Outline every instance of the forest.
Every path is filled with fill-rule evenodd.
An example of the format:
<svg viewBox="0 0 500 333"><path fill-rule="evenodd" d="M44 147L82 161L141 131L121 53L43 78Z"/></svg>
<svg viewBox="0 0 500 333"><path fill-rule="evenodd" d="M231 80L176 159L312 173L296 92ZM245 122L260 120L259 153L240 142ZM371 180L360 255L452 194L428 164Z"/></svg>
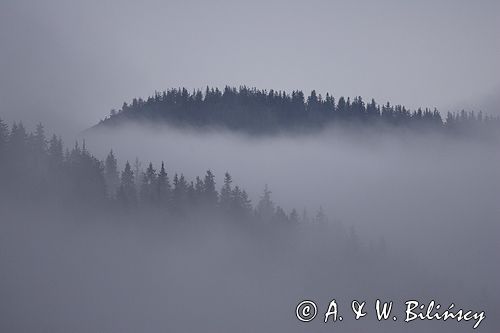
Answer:
<svg viewBox="0 0 500 333"><path fill-rule="evenodd" d="M7 202L17 200L23 202L53 204L65 206L77 206L120 211L152 211L160 213L167 217L172 216L176 218L195 213L217 214L241 220L255 220L281 224L297 224L301 220L309 220L305 213L300 216L295 209L287 213L271 199L271 192L266 185L257 204L253 206L246 191L233 183L230 173L226 171L222 186L217 190L215 175L209 169L204 176L189 180L182 174L168 175L164 161L156 169L150 161L145 170L137 158L132 164L127 160L122 171L119 170L117 158L112 149L104 161L100 161L89 152L84 141L80 145L77 141L72 149L65 148L61 138L54 134L48 139L42 124L39 124L34 132L28 132L22 123L15 123L9 128L0 118L0 199ZM321 223L326 221L326 217L321 208L313 220Z"/></svg>
<svg viewBox="0 0 500 333"><path fill-rule="evenodd" d="M185 88L175 88L156 93L146 99L134 98L131 103L124 102L120 110L112 109L109 115L96 126L120 124L127 120L131 121L154 122L163 121L176 126L203 127L221 127L251 133L271 133L279 131L314 131L335 124L350 124L372 126L387 125L402 128L442 130L455 133L479 129L483 132L497 127L500 122L499 118L473 111L447 112L446 118L435 108L419 108L413 111L402 105L393 105L388 102L382 105L376 103L374 99L366 103L360 95L354 98L339 97L337 101L329 92L324 97L313 89L308 97L301 90L295 90L290 94L284 91L264 90L242 86L238 88L226 86L223 90L207 86L204 92L198 89L190 92Z"/></svg>
<svg viewBox="0 0 500 333"><path fill-rule="evenodd" d="M151 127L137 129L123 128L127 141L110 129L106 135L118 136L115 146L102 137L66 144L56 135L47 135L42 123L31 132L19 121L9 126L0 119L0 258L2 265L4 327L15 327L6 331L37 331L40 327L56 332L82 329L87 332L154 331L180 326L188 331L237 331L255 312L264 319L255 322L261 331L304 331L293 316L296 303L310 298L326 304L334 297L345 305L357 296L370 301L380 297L433 299L481 310L497 309L497 271L492 269L498 242L498 177L493 177L499 165L496 142L444 136L409 135L407 141L397 132L376 136L354 130L351 134L325 132L320 135L275 137L257 141L226 131L199 133L177 129L146 140ZM392 320L371 329L374 320L359 321L349 319L338 325L350 331L361 327L368 331L402 331ZM473 324L460 322L438 326L452 332L471 328ZM184 176L200 174L187 169L197 163L212 169L193 179ZM132 157L139 152L130 142L140 140L139 149L151 148L151 153L139 155L146 163ZM199 306L201 300L208 305L193 322L192 305ZM435 322L415 324L415 331L431 331ZM318 320L311 326L319 331L331 331L332 327ZM203 141L207 155L189 148ZM260 173L239 176L260 165L265 165ZM219 182L215 176L226 168L230 168ZM233 164L245 154L252 159ZM351 144L347 138L360 137L359 143ZM266 182L275 190L277 205ZM36 313L25 320L20 314ZM482 326L495 325L487 318ZM234 181L229 171L238 171ZM300 199L295 201L287 192L291 192ZM257 196L261 180L264 190ZM470 269L462 271L464 261ZM476 278L478 284L466 284ZM258 199L251 202L249 193Z"/></svg>
<svg viewBox="0 0 500 333"><path fill-rule="evenodd" d="M128 1L0 0L0 333L338 333L500 333L500 172L500 0L470 1L362 1L322 0Z"/></svg>

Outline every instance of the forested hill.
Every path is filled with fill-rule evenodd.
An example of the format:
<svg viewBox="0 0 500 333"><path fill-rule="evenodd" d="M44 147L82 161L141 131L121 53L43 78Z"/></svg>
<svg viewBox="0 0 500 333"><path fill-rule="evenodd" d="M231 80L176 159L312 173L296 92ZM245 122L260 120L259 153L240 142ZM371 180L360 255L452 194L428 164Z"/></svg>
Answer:
<svg viewBox="0 0 500 333"><path fill-rule="evenodd" d="M182 173L173 175L168 172L163 162L155 168L151 162L143 166L138 159L132 164L127 161L120 173L116 156L112 150L104 161L99 160L88 151L84 141L82 145L77 144L71 149L65 149L61 138L54 135L47 140L42 124L37 125L35 132L29 133L22 123L14 123L10 128L0 119L0 208L15 204L32 207L39 206L72 208L117 214L122 213L155 213L164 220L171 221L196 215L216 217L245 222L262 222L280 225L293 225L299 223L299 216L295 208L288 213L271 199L271 192L266 185L259 201L254 206L244 189L233 183L231 176L227 171L219 192L216 188L216 178L209 169L204 176L190 181ZM300 221L326 223L326 216L321 208L312 221L303 213Z"/></svg>
<svg viewBox="0 0 500 333"><path fill-rule="evenodd" d="M282 91L264 90L242 86L238 89L226 86L223 91L207 87L204 92L200 90L189 91L185 88L171 89L156 93L145 100L135 97L130 104L126 103L118 110L111 110L110 114L96 126L121 124L126 121L165 122L172 125L181 126L204 127L214 126L254 133L287 130L314 130L333 124L342 123L377 125L381 124L415 128L460 129L481 126L493 126L498 127L499 119L478 113L465 111L449 113L445 117L436 109L424 109L410 110L401 105L392 105L388 102L382 105L378 104L373 100L366 102L361 97L349 98L340 97L337 99L328 93L324 96L313 91L307 96L301 91L294 91L290 94Z"/></svg>

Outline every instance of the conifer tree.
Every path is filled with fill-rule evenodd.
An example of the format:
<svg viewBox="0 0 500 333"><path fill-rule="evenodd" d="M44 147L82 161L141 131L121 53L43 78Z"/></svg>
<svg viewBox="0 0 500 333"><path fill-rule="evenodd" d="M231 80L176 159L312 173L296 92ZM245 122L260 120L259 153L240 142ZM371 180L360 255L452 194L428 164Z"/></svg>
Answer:
<svg viewBox="0 0 500 333"><path fill-rule="evenodd" d="M117 160L114 155L113 150L107 155L105 162L105 166L104 173L106 186L107 194L109 198L113 198L116 196L116 192L120 184L120 179L117 166Z"/></svg>
<svg viewBox="0 0 500 333"><path fill-rule="evenodd" d="M196 193L193 180L192 182L191 180L187 186L187 202L189 206L194 207L196 206Z"/></svg>
<svg viewBox="0 0 500 333"><path fill-rule="evenodd" d="M9 135L9 130L8 126L4 123L2 119L0 117L0 163L4 161L1 156L4 156L8 141Z"/></svg>
<svg viewBox="0 0 500 333"><path fill-rule="evenodd" d="M134 174L128 161L127 161L124 169L121 175L121 181L120 186L118 192L118 198L123 205L127 206L134 206L137 202L137 194L134 179Z"/></svg>
<svg viewBox="0 0 500 333"><path fill-rule="evenodd" d="M12 125L8 141L7 149L10 157L8 161L13 170L23 173L28 173L28 168L30 165L29 160L28 137L27 133L22 123L21 122L17 124L15 123ZM18 181L23 182L26 180L23 178Z"/></svg>
<svg viewBox="0 0 500 333"><path fill-rule="evenodd" d="M10 149L12 150L12 153L17 154L15 153L21 154L26 153L26 149L27 141L28 136L24 127L20 121L19 123L14 123L11 128L10 135L8 140Z"/></svg>
<svg viewBox="0 0 500 333"><path fill-rule="evenodd" d="M172 209L176 212L184 212L187 206L188 202L188 185L183 174L179 176L175 173L173 181L172 200Z"/></svg>
<svg viewBox="0 0 500 333"><path fill-rule="evenodd" d="M7 164L7 148L9 133L9 129L7 125L3 122L1 118L0 119L0 187L5 187L4 182L4 178L8 177L7 176L6 172Z"/></svg>
<svg viewBox="0 0 500 333"><path fill-rule="evenodd" d="M320 224L326 224L328 221L326 216L324 212L322 207L320 206L319 210L318 211L314 220L315 220L315 223Z"/></svg>
<svg viewBox="0 0 500 333"><path fill-rule="evenodd" d="M248 196L247 192L244 190L242 190L241 193L241 198L240 202L241 202L240 206L242 209L243 213L247 215L251 213L253 208L252 205L251 201Z"/></svg>
<svg viewBox="0 0 500 333"><path fill-rule="evenodd" d="M299 216L295 208L293 208L290 214L289 219L289 220L292 225L297 225L299 222Z"/></svg>
<svg viewBox="0 0 500 333"><path fill-rule="evenodd" d="M203 198L204 194L204 184L202 179L198 176L196 176L194 187L194 199L193 203L194 205L198 205L202 203Z"/></svg>
<svg viewBox="0 0 500 333"><path fill-rule="evenodd" d="M336 109L337 113L338 113L339 117L344 118L347 116L347 107L345 99L343 96L341 96L338 101Z"/></svg>
<svg viewBox="0 0 500 333"><path fill-rule="evenodd" d="M283 224L287 224L289 222L288 219L288 218L284 210L279 206L277 206L274 215L274 221L277 223Z"/></svg>
<svg viewBox="0 0 500 333"><path fill-rule="evenodd" d="M31 133L28 140L29 144L29 152L30 156L28 160L31 165L31 170L30 174L25 176L32 178L30 181L34 187L33 192L38 192L36 193L41 194L46 185L47 180L46 177L48 174L48 167L47 163L48 159L47 154L47 142L43 125L40 122L36 127L35 133Z"/></svg>
<svg viewBox="0 0 500 333"><path fill-rule="evenodd" d="M268 188L268 185L266 184L262 195L257 205L257 214L264 220L270 220L273 216L275 212L275 209L273 201L271 199L271 192Z"/></svg>
<svg viewBox="0 0 500 333"><path fill-rule="evenodd" d="M147 169L143 174L143 178L141 186L141 200L146 203L155 203L157 190L156 185L156 171L153 167L152 163L150 162Z"/></svg>
<svg viewBox="0 0 500 333"><path fill-rule="evenodd" d="M213 208L217 205L218 198L218 194L215 188L216 183L215 182L215 177L211 171L212 170L208 170L206 173L204 181L204 192L203 190L204 203Z"/></svg>
<svg viewBox="0 0 500 333"><path fill-rule="evenodd" d="M167 172L166 171L164 166L164 162L162 161L161 167L159 172L158 174L156 186L157 191L156 195L158 200L159 205L167 207L171 204L170 203L171 188Z"/></svg>
<svg viewBox="0 0 500 333"><path fill-rule="evenodd" d="M50 165L52 171L56 173L59 171L62 166L64 157L62 139L57 137L54 133L49 142L48 154L49 160L49 167Z"/></svg>
<svg viewBox="0 0 500 333"><path fill-rule="evenodd" d="M231 209L232 201L232 195L233 195L231 186L232 182L232 178L230 174L226 171L224 179L224 184L220 192L220 206L222 210L227 212Z"/></svg>
<svg viewBox="0 0 500 333"><path fill-rule="evenodd" d="M231 202L230 211L240 216L249 216L252 211L252 206L247 194L244 190L241 190L239 186L235 186L231 192Z"/></svg>
<svg viewBox="0 0 500 333"><path fill-rule="evenodd" d="M47 149L47 145L44 127L40 122L36 127L35 133L33 137L33 141L34 149L35 153L39 155L40 158L40 156L45 154Z"/></svg>
<svg viewBox="0 0 500 333"><path fill-rule="evenodd" d="M133 171L133 172L135 176L135 186L138 190L141 186L142 180L140 176L141 175L143 174L143 171L141 162L140 162L138 157L136 157L134 162Z"/></svg>

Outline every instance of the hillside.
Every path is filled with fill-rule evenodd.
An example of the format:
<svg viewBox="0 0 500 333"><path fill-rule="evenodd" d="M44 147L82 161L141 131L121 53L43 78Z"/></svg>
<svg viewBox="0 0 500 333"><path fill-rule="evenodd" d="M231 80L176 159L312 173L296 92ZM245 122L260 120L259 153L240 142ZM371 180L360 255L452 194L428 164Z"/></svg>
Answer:
<svg viewBox="0 0 500 333"><path fill-rule="evenodd" d="M109 115L96 126L115 126L129 121L138 122L165 123L176 126L205 127L221 127L251 133L270 133L278 131L313 131L334 124L361 124L370 126L385 125L421 129L460 129L495 124L499 124L499 119L478 113L464 111L452 113L448 112L445 118L437 109L424 109L410 110L404 106L387 103L381 105L372 100L367 103L361 97L349 98L341 97L337 99L328 93L324 96L313 91L307 96L301 91L294 91L290 94L282 91L256 89L243 86L239 88L226 86L223 91L207 87L204 92L197 90L190 92L185 88L170 89L162 92L157 92L146 99L136 98L130 103L124 103L119 110L112 109Z"/></svg>

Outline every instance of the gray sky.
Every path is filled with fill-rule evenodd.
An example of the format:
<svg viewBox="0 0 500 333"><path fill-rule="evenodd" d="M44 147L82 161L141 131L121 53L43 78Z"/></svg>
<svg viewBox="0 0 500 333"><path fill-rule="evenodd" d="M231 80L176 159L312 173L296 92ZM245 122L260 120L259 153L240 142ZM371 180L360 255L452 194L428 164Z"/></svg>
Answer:
<svg viewBox="0 0 500 333"><path fill-rule="evenodd" d="M341 95L373 97L379 102L391 101L412 107L435 106L444 111L465 108L497 113L500 88L500 2L496 1L271 1L122 1L110 0L66 1L50 0L44 1L0 0L0 116L10 121L23 120L29 125L41 120L57 131L80 130L97 122L114 107L119 108L123 101L170 87L185 86L190 88L244 84L261 88L317 90Z"/></svg>

